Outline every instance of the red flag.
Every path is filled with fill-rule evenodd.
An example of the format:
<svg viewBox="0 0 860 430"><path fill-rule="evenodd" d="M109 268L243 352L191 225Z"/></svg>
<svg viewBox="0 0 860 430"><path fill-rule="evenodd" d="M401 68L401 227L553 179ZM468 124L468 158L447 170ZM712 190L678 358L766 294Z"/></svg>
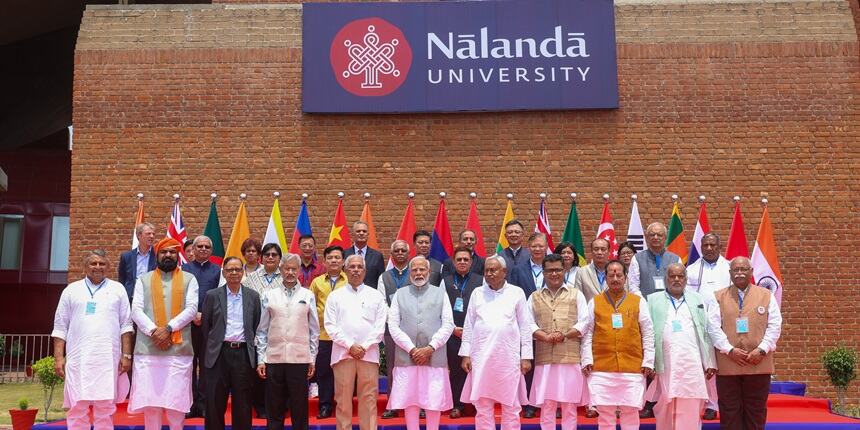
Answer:
<svg viewBox="0 0 860 430"><path fill-rule="evenodd" d="M612 218L610 212L608 199L604 204L604 207L600 223L597 234L597 237L607 240L609 244L610 255L609 259L618 259L618 243L616 239Z"/></svg>
<svg viewBox="0 0 860 430"><path fill-rule="evenodd" d="M417 229L414 214L413 198L409 198L407 207L403 217L399 231L397 235L396 239L405 241L408 243L412 243L413 236ZM409 259L413 258L416 254L414 247L410 246ZM389 258L387 269L394 267L392 260Z"/></svg>
<svg viewBox="0 0 860 430"><path fill-rule="evenodd" d="M453 257L453 241L451 236L450 225L448 220L446 206L444 196L440 201L432 234L431 239L430 257L442 262Z"/></svg>
<svg viewBox="0 0 860 430"><path fill-rule="evenodd" d="M484 240L478 215L476 201L473 197L470 204L470 208L465 228L474 232L476 236L476 243L473 251L479 256L486 257L486 251L484 243Z"/></svg>
<svg viewBox="0 0 860 430"><path fill-rule="evenodd" d="M331 228L327 246L339 246L344 249L346 249L352 246L351 240L343 207L343 200L340 199L336 210Z"/></svg>
<svg viewBox="0 0 860 430"><path fill-rule="evenodd" d="M536 221L535 230L536 234L538 232L542 233L546 235L547 245L547 254L552 253L555 247L553 241L551 231L550 224L546 210L545 205L545 199L541 198L539 209L539 213Z"/></svg>
<svg viewBox="0 0 860 430"><path fill-rule="evenodd" d="M741 256L745 257L749 257L749 253L747 241L745 235L739 200L736 199L733 220L731 226L725 253L725 258L730 261L735 257Z"/></svg>

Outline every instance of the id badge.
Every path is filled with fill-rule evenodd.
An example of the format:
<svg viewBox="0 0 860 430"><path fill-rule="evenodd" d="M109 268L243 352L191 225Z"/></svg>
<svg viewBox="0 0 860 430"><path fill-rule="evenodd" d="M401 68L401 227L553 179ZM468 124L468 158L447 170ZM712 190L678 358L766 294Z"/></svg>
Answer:
<svg viewBox="0 0 860 430"><path fill-rule="evenodd" d="M453 310L456 312L464 312L464 302L462 297L457 297L453 306Z"/></svg>
<svg viewBox="0 0 860 430"><path fill-rule="evenodd" d="M614 313L611 315L612 327L614 329L619 329L623 328L623 322L622 315L619 313Z"/></svg>
<svg viewBox="0 0 860 430"><path fill-rule="evenodd" d="M736 330L737 334L744 334L749 333L748 318L746 317L741 317L736 319Z"/></svg>
<svg viewBox="0 0 860 430"><path fill-rule="evenodd" d="M664 279L661 277L653 277L654 284L655 288L655 291L664 291L665 289Z"/></svg>
<svg viewBox="0 0 860 430"><path fill-rule="evenodd" d="M678 320L672 320L671 323L672 325L672 329L673 333L678 333L682 331L682 326L680 321Z"/></svg>
<svg viewBox="0 0 860 430"><path fill-rule="evenodd" d="M92 301L88 301L86 304L86 315L94 315L96 310L96 302Z"/></svg>

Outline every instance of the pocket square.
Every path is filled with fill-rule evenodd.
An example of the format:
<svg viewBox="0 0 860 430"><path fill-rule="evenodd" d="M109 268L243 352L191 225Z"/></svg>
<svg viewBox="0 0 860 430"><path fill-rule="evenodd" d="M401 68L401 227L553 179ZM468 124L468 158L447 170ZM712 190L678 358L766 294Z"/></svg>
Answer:
<svg viewBox="0 0 860 430"><path fill-rule="evenodd" d="M306 304L308 303L304 300L301 300L297 303L302 304Z"/></svg>
<svg viewBox="0 0 860 430"><path fill-rule="evenodd" d="M699 304L697 307L701 309L705 308L704 307L703 304Z"/></svg>

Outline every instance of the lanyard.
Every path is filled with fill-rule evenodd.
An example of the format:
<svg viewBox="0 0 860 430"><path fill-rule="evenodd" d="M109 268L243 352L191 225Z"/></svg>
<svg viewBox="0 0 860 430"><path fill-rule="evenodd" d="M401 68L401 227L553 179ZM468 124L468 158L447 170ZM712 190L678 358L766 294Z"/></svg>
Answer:
<svg viewBox="0 0 860 430"><path fill-rule="evenodd" d="M332 291L333 291L337 283L337 280L340 278L334 278L330 277L329 280Z"/></svg>
<svg viewBox="0 0 860 430"><path fill-rule="evenodd" d="M617 314L619 308L627 297L627 293L626 290L624 294L617 304L614 302L610 295L608 290L603 293Z"/></svg>
<svg viewBox="0 0 860 430"><path fill-rule="evenodd" d="M744 297L745 294L742 294L740 290L741 289L738 289L739 307L739 314L742 312Z"/></svg>
<svg viewBox="0 0 860 430"><path fill-rule="evenodd" d="M302 264L301 268L303 276L304 279L307 280L315 269L316 268L312 266L308 266L307 268L303 265Z"/></svg>
<svg viewBox="0 0 860 430"><path fill-rule="evenodd" d="M669 298L676 313L677 315L677 312L681 306L685 303L687 297L683 296L676 306L675 301L673 297L667 292L668 293L666 293Z"/></svg>
<svg viewBox="0 0 860 430"><path fill-rule="evenodd" d="M661 270L661 260L662 256L659 254L655 254L655 260L657 272L658 276L659 275Z"/></svg>
<svg viewBox="0 0 860 430"><path fill-rule="evenodd" d="M85 286L86 286L91 297L91 299L94 299L94 294L100 290L105 284L107 279L103 279L98 285L94 285L92 284L88 278L85 278ZM95 290L91 289L89 285L93 285L95 288Z"/></svg>
<svg viewBox="0 0 860 430"><path fill-rule="evenodd" d="M278 273L276 272L271 275L271 279L270 280L270 275L264 272L263 275L264 278L267 283L267 285L271 285L271 284L277 277Z"/></svg>
<svg viewBox="0 0 860 430"><path fill-rule="evenodd" d="M537 269L539 270L534 270L532 267L531 271L535 280L535 282L538 278L538 277L542 276L542 268Z"/></svg>
<svg viewBox="0 0 860 430"><path fill-rule="evenodd" d="M572 269L566 273L565 276L565 284L570 283L570 275L574 273L574 269Z"/></svg>
<svg viewBox="0 0 860 430"><path fill-rule="evenodd" d="M462 298L463 291L470 276L472 272L468 272L465 276L461 277L456 273L454 273L453 278L454 286L459 292ZM458 284L458 278L460 281Z"/></svg>
<svg viewBox="0 0 860 430"><path fill-rule="evenodd" d="M605 270L604 272L596 271L596 275L598 280L601 287L603 287L605 283L605 279L606 275Z"/></svg>

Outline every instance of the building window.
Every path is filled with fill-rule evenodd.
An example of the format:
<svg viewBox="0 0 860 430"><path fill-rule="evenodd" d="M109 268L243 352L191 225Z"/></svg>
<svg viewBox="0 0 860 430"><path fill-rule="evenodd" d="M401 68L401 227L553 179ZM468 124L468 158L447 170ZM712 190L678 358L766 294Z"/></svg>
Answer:
<svg viewBox="0 0 860 430"><path fill-rule="evenodd" d="M65 216L54 216L52 222L51 252L50 257L50 271L68 271L69 261L69 242L70 238L69 221L69 217Z"/></svg>
<svg viewBox="0 0 860 430"><path fill-rule="evenodd" d="M5 270L16 270L20 268L21 260L21 251L23 224L23 215L0 214L0 269Z"/></svg>

